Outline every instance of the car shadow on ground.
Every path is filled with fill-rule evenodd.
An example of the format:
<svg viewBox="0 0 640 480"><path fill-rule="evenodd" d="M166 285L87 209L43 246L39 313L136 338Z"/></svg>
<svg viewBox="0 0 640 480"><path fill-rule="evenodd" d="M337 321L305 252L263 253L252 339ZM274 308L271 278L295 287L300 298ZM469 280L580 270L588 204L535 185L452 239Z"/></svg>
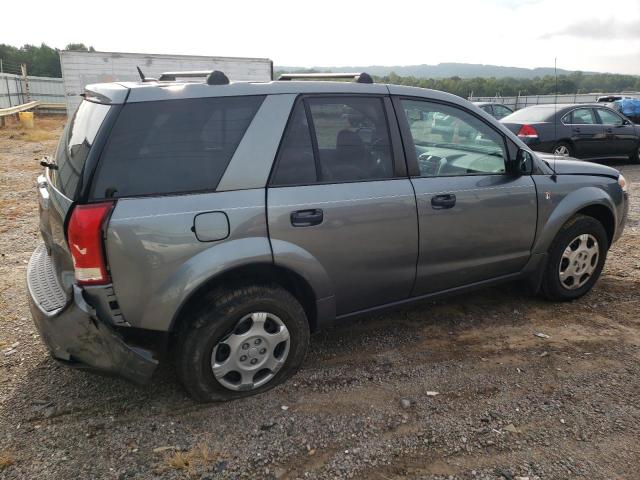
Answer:
<svg viewBox="0 0 640 480"><path fill-rule="evenodd" d="M461 297L421 303L347 320L312 336L310 350L299 376L314 370L330 368L343 356L345 362L370 357L397 349L399 345L410 349L419 342L427 330L430 338L440 338L455 342L456 334L472 328L489 329L498 329L527 321L522 312L530 306L547 302L524 294L522 285L515 283L478 291ZM0 415L17 415L18 421L35 421L67 415L79 415L95 413L101 415L146 415L149 410L179 412L203 407L190 399L180 384L170 361L161 365L149 384L139 387L121 379L98 375L89 371L70 368L55 361L43 352L43 359L29 370L26 377L15 382L19 383L3 404ZM261 396L278 395L279 388Z"/></svg>

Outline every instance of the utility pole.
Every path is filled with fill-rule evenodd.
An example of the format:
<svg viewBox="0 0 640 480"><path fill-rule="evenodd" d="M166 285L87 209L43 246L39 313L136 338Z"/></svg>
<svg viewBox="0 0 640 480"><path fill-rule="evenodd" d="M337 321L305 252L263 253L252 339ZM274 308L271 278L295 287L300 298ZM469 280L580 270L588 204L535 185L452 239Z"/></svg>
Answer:
<svg viewBox="0 0 640 480"><path fill-rule="evenodd" d="M27 71L27 67L25 63L21 64L21 71L23 78L23 82L24 80L26 94L27 98L27 102L25 103L29 103L31 101Z"/></svg>

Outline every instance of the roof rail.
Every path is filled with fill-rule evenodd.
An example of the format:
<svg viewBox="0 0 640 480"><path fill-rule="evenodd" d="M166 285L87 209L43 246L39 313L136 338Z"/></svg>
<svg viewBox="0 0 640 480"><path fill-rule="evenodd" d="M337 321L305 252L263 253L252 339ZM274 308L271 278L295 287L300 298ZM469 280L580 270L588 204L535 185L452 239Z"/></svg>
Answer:
<svg viewBox="0 0 640 480"><path fill-rule="evenodd" d="M212 71L194 71L172 72L166 72L161 74L158 80L161 81L176 81L177 78L206 78L206 83L209 85L226 85L230 83L229 79L223 72L216 70Z"/></svg>
<svg viewBox="0 0 640 480"><path fill-rule="evenodd" d="M367 72L363 72L359 73L287 73L281 74L278 80L282 81L286 81L298 79L351 79L358 83L365 83L369 84L374 83L372 78Z"/></svg>

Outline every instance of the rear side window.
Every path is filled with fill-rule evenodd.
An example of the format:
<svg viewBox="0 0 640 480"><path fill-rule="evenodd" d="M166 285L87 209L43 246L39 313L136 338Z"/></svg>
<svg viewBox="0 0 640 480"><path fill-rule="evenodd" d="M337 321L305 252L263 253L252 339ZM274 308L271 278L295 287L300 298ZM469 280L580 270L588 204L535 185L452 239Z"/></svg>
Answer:
<svg viewBox="0 0 640 480"><path fill-rule="evenodd" d="M246 96L242 97L221 97L134 103L125 105L113 129L100 161L93 188L93 197L99 198L195 192L215 189L251 121L262 103L264 96Z"/></svg>
<svg viewBox="0 0 640 480"><path fill-rule="evenodd" d="M82 171L90 150L98 131L111 107L87 101L82 101L76 112L65 128L58 145L55 158L58 169L49 171L54 186L62 193L70 199L75 199Z"/></svg>
<svg viewBox="0 0 640 480"><path fill-rule="evenodd" d="M352 182L387 179L394 177L392 152L387 120L382 99L377 97L312 97L298 102L282 142L275 172L272 178L271 185L301 185L313 183L333 183Z"/></svg>

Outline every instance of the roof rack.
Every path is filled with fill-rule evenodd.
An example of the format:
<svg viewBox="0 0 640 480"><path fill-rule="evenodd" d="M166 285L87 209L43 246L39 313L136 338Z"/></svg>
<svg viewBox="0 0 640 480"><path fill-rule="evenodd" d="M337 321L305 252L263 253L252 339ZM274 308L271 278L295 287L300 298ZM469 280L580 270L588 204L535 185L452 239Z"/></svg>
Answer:
<svg viewBox="0 0 640 480"><path fill-rule="evenodd" d="M161 74L158 80L161 81L176 81L177 78L206 78L206 83L209 85L226 85L230 83L229 79L223 72L216 70L212 71L194 71L172 72L166 72Z"/></svg>
<svg viewBox="0 0 640 480"><path fill-rule="evenodd" d="M287 81L297 79L352 79L354 82L371 84L374 83L372 78L367 72L362 72L360 73L287 73L281 74L278 80L281 81Z"/></svg>

